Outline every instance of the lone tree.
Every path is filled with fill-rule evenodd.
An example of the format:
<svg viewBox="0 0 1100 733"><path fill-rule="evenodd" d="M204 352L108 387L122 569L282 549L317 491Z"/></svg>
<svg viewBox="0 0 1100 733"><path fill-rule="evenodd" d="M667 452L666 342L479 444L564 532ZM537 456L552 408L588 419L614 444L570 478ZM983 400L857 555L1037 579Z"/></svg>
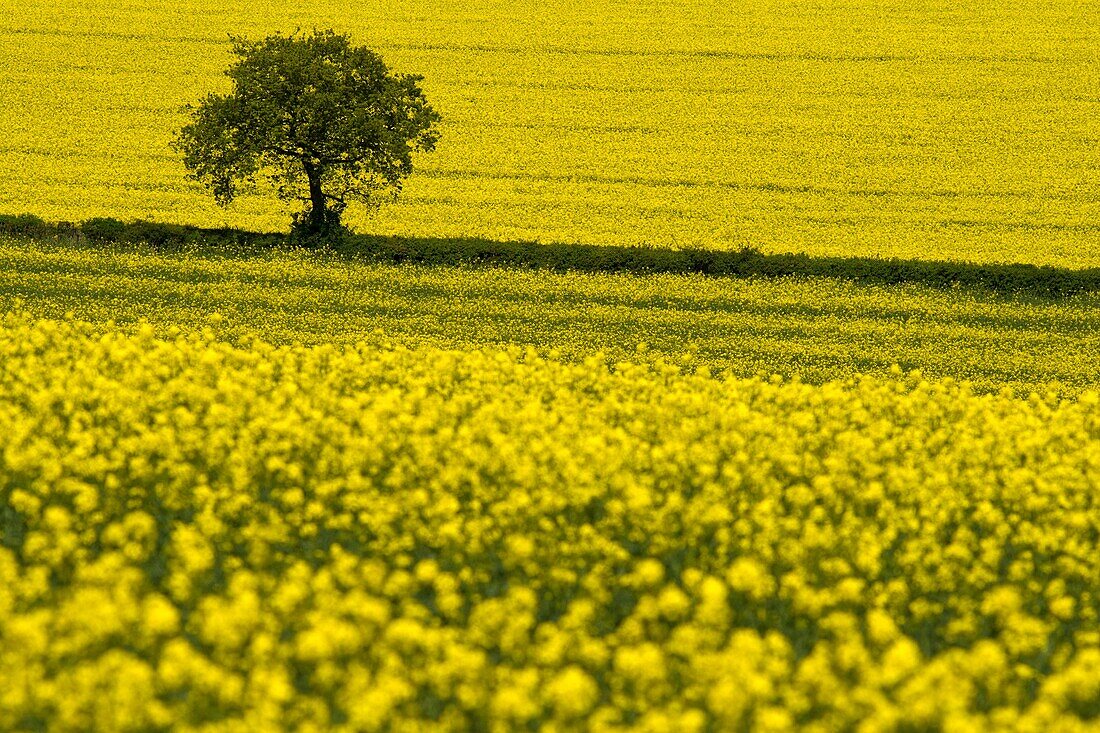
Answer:
<svg viewBox="0 0 1100 733"><path fill-rule="evenodd" d="M187 106L191 121L180 130L173 146L181 153L192 178L204 184L223 207L233 201L241 184L265 177L282 200L306 202L306 209L294 215L293 233L314 241L342 231L341 216L351 201L373 207L400 191L402 179L412 172L412 151L433 151L439 136L435 125L441 118L428 104L418 84L423 76L392 73L379 55L365 47L353 46L349 38L331 31L316 31L307 35L272 35L257 43L231 36L236 61L225 71L234 86L228 95L209 94L197 107Z"/></svg>

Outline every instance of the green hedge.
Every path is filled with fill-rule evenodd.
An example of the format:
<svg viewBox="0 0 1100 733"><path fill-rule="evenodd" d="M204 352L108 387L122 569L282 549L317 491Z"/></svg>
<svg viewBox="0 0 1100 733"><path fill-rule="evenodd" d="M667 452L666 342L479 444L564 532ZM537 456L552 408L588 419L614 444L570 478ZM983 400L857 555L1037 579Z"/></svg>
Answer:
<svg viewBox="0 0 1100 733"><path fill-rule="evenodd" d="M940 288L966 287L984 289L1004 294L1027 294L1048 298L1060 298L1080 293L1100 291L1100 268L1078 270L1027 264L983 264L912 259L881 259L865 257L826 257L803 254L766 254L752 248L730 251L567 244L543 244L528 242L501 242L469 238L416 238L357 236L340 246L343 252L380 261L437 264L493 265L558 270L641 273L698 273L711 276L742 277L826 277L881 284L918 283Z"/></svg>
<svg viewBox="0 0 1100 733"><path fill-rule="evenodd" d="M1100 268L1074 269L1026 264L982 264L963 262L857 257L826 257L803 254L766 254L752 248L730 251L605 245L552 244L518 241L503 242L477 238L410 237L350 235L327 248L337 256L381 262L434 265L501 266L561 271L698 274L731 277L825 277L880 284L916 283L941 288L962 287L979 288L1003 294L1019 294L1058 299L1080 293L1100 291ZM248 251L295 246L289 235L256 233L234 229L211 229L143 221L126 222L110 218L95 218L77 225L67 223L49 224L35 215L0 215L0 233L12 236L74 238L84 241L140 244L162 250L215 248Z"/></svg>

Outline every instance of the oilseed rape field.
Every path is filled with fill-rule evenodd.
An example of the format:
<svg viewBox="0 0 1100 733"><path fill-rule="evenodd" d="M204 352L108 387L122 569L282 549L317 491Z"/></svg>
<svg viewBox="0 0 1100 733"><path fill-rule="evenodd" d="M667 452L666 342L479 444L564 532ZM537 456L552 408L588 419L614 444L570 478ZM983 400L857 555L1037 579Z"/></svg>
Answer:
<svg viewBox="0 0 1100 733"><path fill-rule="evenodd" d="M835 279L708 278L701 276L562 273L506 268L436 267L348 262L302 252L264 252L248 257L208 252L168 253L142 249L0 239L0 291L38 317L61 318L67 313L95 322L113 321L131 331L143 319L162 336L178 329L214 328L220 338L242 345L258 334L277 344L348 345L373 336L377 330L411 348L426 346L461 349L531 345L577 361L601 351L608 364L633 359L641 351L691 371L701 367L742 377L777 375L817 383L863 374L888 376L893 366L921 370L929 378L968 380L977 392L1060 393L1071 396L1100 382L1100 293L1084 294L1060 300L1007 298L972 290L863 285Z"/></svg>
<svg viewBox="0 0 1100 733"><path fill-rule="evenodd" d="M1100 5L1089 0L1055 2L856 0L850 2L673 0L516 3L482 0L260 2L95 0L0 0L0 179L0 210L74 221L103 215L279 231L290 219L266 198L248 195L224 212L187 179L168 142L185 119L180 107L224 86L230 33L248 36L320 26L349 32L401 69L425 75L424 88L443 117L443 137L435 154L424 157L401 199L368 223L371 230L399 234L727 249L750 245L773 251L1100 266Z"/></svg>
<svg viewBox="0 0 1100 733"><path fill-rule="evenodd" d="M1071 733L1100 730L1100 4L1089 1L594 0L590 2L267 0L0 0L0 732L183 733L429 731ZM373 214L347 210L358 235L296 249L289 210L256 186L222 209L188 176L172 141L193 103L227 88L230 39L330 28L378 51L396 70L423 75L422 89L442 118L438 147L419 156L399 198Z"/></svg>
<svg viewBox="0 0 1100 733"><path fill-rule="evenodd" d="M656 358L608 367L598 358L568 364L532 350L408 349L380 338L350 348L227 344L209 330L160 340L148 324L131 333L71 319L35 320L10 312L0 325L0 443L5 471L0 560L0 726L7 730L518 730L1091 730L1100 711L1100 513L1100 396L1092 389L1073 399L974 394L965 384L901 375L812 384L685 374Z"/></svg>

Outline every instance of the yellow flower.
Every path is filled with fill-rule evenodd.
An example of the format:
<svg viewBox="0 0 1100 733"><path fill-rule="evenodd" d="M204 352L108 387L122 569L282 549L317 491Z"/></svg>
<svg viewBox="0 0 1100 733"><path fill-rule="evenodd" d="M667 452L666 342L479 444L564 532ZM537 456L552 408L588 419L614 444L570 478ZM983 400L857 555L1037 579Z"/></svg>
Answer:
<svg viewBox="0 0 1100 733"><path fill-rule="evenodd" d="M582 716L591 710L598 699L599 691L595 681L583 670L576 666L568 666L547 682L545 689L546 698L558 715L568 718L574 718Z"/></svg>

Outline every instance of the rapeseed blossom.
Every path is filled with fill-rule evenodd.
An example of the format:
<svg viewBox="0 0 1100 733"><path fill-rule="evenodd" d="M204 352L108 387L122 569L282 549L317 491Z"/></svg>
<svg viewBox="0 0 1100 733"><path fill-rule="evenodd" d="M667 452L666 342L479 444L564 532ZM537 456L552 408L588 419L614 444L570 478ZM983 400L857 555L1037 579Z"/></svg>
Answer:
<svg viewBox="0 0 1100 733"><path fill-rule="evenodd" d="M599 0L502 6L494 0L419 0L414 13L401 4L314 0L306 7L285 3L229 4L213 0L169 4L126 0L0 0L0 42L6 62L1 80L0 212L33 212L54 221L109 216L284 231L290 222L282 207L250 190L225 211L191 181L168 143L186 118L179 107L225 89L230 34L255 39L297 28L335 28L376 49L392 66L424 75L424 90L443 116L443 143L434 155L418 159L398 204L377 213L349 212L352 222L376 232L415 237L484 237L497 240L735 249L743 245L823 256L871 256L1096 267L1100 187L1096 108L1100 5L1092 0L1047 3L963 3L946 12L941 2L910 0L902 12L883 12L880 0L780 3L764 0L625 3Z"/></svg>
<svg viewBox="0 0 1100 733"><path fill-rule="evenodd" d="M977 394L965 383L910 374L812 384L768 378L705 377L641 354L609 371L604 360L559 361L540 349L411 349L378 335L341 348L228 343L209 326L158 339L156 331L6 315L0 323L0 726L4 730L516 730L896 730L903 726L949 730L1088 730L1100 713L1100 511L1100 400L1092 390L1078 396Z"/></svg>

